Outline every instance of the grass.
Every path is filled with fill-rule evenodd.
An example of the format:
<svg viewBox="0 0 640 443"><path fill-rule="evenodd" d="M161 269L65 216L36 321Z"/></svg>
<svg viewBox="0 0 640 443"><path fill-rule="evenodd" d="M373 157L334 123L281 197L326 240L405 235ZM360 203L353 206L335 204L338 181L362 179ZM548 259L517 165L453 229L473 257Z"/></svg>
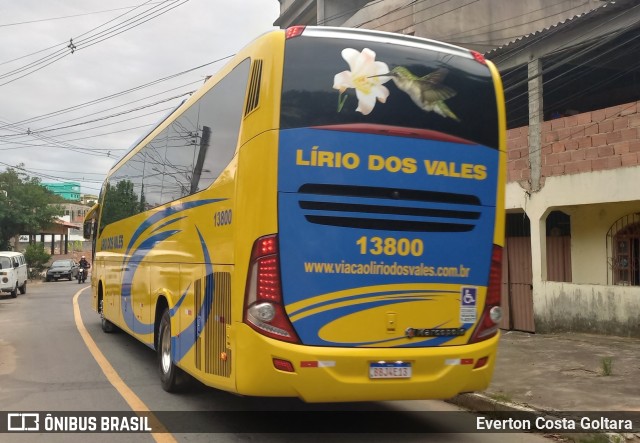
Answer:
<svg viewBox="0 0 640 443"><path fill-rule="evenodd" d="M493 399L499 402L512 402L512 399L510 395L506 393L500 392L498 393L491 393L490 396Z"/></svg>
<svg viewBox="0 0 640 443"><path fill-rule="evenodd" d="M622 437L617 436L613 436L605 434L594 434L584 437L580 436L576 439L572 439L576 443L623 443Z"/></svg>
<svg viewBox="0 0 640 443"><path fill-rule="evenodd" d="M613 358L611 357L603 357L601 361L602 369L602 375L604 376L608 376L612 375L613 371Z"/></svg>

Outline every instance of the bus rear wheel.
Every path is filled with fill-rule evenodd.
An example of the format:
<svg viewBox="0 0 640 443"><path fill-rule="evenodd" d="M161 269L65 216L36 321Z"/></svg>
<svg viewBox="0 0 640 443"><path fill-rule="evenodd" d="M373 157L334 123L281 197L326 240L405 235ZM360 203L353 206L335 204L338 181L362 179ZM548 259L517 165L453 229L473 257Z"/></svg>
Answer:
<svg viewBox="0 0 640 443"><path fill-rule="evenodd" d="M115 332L116 326L104 317L103 306L103 301L104 300L100 299L99 304L99 311L101 319L101 325L103 332L108 333L110 333Z"/></svg>
<svg viewBox="0 0 640 443"><path fill-rule="evenodd" d="M158 337L157 358L160 375L161 384L163 389L168 392L176 392L178 387L178 374L179 370L175 365L172 358L171 345L171 326L169 309L165 309L162 315L158 331Z"/></svg>

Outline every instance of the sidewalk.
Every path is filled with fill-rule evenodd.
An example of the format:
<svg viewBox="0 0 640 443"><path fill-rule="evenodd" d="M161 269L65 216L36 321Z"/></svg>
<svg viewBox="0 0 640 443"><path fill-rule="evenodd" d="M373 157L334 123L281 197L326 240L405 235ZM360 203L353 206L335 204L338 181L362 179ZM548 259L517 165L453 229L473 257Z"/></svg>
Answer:
<svg viewBox="0 0 640 443"><path fill-rule="evenodd" d="M549 415L568 415L572 412L599 411L640 411L640 339L573 333L551 334L534 334L512 331L502 331L494 376L489 388L485 392L456 396L451 402L463 407L479 411L506 410L517 410L521 409L539 411Z"/></svg>

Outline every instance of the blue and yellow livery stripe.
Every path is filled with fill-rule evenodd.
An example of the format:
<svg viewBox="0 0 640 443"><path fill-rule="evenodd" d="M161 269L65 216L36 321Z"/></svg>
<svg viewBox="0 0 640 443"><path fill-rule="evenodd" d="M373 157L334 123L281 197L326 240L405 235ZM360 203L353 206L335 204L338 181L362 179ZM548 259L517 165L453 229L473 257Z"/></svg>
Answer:
<svg viewBox="0 0 640 443"><path fill-rule="evenodd" d="M159 244L181 233L181 229L175 224L188 217L183 212L227 199L206 199L180 203L163 209L155 213L143 221L135 231L128 243L125 254L120 292L121 296L121 304L123 313L132 312L132 287L137 271L149 253ZM202 253L202 259L205 269L205 295L203 303L204 323L208 318L213 299L213 267L208 247L197 225L195 228L199 237ZM179 361L193 346L199 333L195 318L192 322L172 337L172 349L175 361ZM141 335L153 334L155 326L153 321L147 323L139 320L135 315L123 315L126 325L133 333ZM180 297L170 311L170 315L174 317L182 305L194 282L188 282L187 287L181 291ZM151 230L145 236L145 232L158 223L161 223Z"/></svg>
<svg viewBox="0 0 640 443"><path fill-rule="evenodd" d="M407 338L404 331L408 327L414 327L435 329L444 328L462 328L470 331L474 323L462 323L459 318L460 306L460 288L456 285L401 284L353 288L321 295L287 305L287 311L294 327L304 340L309 340L324 346L377 347L404 347L439 346L446 343L457 344L462 338L458 336ZM391 329L387 328L386 320L391 315L399 321ZM451 313L443 319L442 312Z"/></svg>

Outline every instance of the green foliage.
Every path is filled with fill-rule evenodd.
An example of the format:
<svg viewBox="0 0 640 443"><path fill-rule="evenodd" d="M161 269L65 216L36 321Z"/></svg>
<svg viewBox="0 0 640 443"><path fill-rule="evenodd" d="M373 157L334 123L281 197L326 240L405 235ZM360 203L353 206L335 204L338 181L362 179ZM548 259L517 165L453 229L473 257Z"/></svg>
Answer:
<svg viewBox="0 0 640 443"><path fill-rule="evenodd" d="M502 392L498 392L496 393L492 393L491 392L490 397L499 402L511 402L513 401L511 397L512 396L507 393Z"/></svg>
<svg viewBox="0 0 640 443"><path fill-rule="evenodd" d="M63 214L63 208L55 204L61 202L60 198L40 184L39 179L28 177L26 174L19 172L19 166L17 169L9 168L4 172L0 173L0 250L10 249L11 239L20 234L34 234L40 232L57 218Z"/></svg>
<svg viewBox="0 0 640 443"><path fill-rule="evenodd" d="M44 243L37 243L35 244L29 244L26 249L24 253L29 269L29 278L31 279L35 278L45 269L48 262L51 256L45 250Z"/></svg>
<svg viewBox="0 0 640 443"><path fill-rule="evenodd" d="M613 359L610 357L603 357L601 361L602 367L602 375L604 376L608 376L612 375L613 371Z"/></svg>
<svg viewBox="0 0 640 443"><path fill-rule="evenodd" d="M104 207L102 210L102 228L114 222L131 216L139 213L144 210L144 195L140 200L134 190L134 185L132 181L128 180L120 180L115 186L109 185L107 187Z"/></svg>
<svg viewBox="0 0 640 443"><path fill-rule="evenodd" d="M589 434L585 435L579 434L568 435L565 437L576 443L624 443L624 436L618 434L599 433L595 434Z"/></svg>

